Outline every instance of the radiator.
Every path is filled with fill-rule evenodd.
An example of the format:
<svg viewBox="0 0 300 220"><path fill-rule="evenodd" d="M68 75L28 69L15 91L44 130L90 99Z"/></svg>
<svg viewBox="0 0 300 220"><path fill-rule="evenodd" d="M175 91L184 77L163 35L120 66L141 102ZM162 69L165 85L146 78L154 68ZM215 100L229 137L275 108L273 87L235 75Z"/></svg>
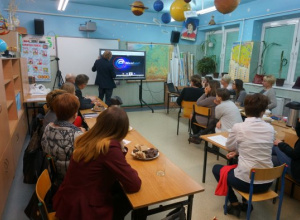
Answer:
<svg viewBox="0 0 300 220"><path fill-rule="evenodd" d="M272 109L272 114L275 115L283 115L283 110L285 103L285 99L280 97L276 97L277 103L277 104L276 108Z"/></svg>

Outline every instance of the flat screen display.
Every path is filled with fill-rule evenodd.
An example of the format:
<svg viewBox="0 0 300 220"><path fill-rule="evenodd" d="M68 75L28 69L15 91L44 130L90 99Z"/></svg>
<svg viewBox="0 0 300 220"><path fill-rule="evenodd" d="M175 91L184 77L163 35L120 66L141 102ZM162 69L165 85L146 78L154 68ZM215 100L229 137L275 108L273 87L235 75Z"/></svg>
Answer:
<svg viewBox="0 0 300 220"><path fill-rule="evenodd" d="M144 51L137 51L117 50L110 50L112 53L112 57L110 61L113 64L116 75L116 80L137 80L146 79L146 52ZM102 55L105 51L105 49L100 49L100 53L101 57Z"/></svg>

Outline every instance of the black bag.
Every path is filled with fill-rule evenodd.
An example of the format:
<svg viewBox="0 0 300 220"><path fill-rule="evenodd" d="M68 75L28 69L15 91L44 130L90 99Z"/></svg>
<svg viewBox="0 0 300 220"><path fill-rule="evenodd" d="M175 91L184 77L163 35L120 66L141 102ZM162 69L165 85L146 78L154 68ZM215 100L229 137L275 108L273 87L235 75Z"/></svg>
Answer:
<svg viewBox="0 0 300 220"><path fill-rule="evenodd" d="M34 131L29 143L24 153L23 160L23 173L24 177L23 182L25 183L32 184L36 183L37 180L42 171L48 166L48 162L45 156L46 155L43 151L41 145L42 127L40 124L37 129Z"/></svg>
<svg viewBox="0 0 300 220"><path fill-rule="evenodd" d="M185 208L182 206L180 207L179 207L175 209L169 213L168 213L166 217L161 220L186 220Z"/></svg>

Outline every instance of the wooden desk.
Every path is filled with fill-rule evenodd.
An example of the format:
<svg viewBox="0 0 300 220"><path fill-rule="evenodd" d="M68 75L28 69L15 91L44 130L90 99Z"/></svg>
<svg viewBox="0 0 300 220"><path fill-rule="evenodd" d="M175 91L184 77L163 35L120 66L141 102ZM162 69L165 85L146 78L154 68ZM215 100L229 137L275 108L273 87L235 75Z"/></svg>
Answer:
<svg viewBox="0 0 300 220"><path fill-rule="evenodd" d="M31 95L29 94L24 97L24 101L27 117L28 131L30 135L31 130L30 132L30 124L29 111L27 110L31 109L35 109L40 108L35 106L36 103L46 103L46 94L44 95ZM28 105L31 104L31 106Z"/></svg>
<svg viewBox="0 0 300 220"><path fill-rule="evenodd" d="M222 133L218 133L203 135L199 136L205 141L204 152L203 168L202 183L205 183L206 174L207 156L208 143L210 143L224 150L229 152L229 151L225 146L211 140L209 137L218 136L216 135L221 135L227 138L228 136L228 132L220 132ZM220 156L226 159L226 155L220 154L222 153L216 153Z"/></svg>
<svg viewBox="0 0 300 220"><path fill-rule="evenodd" d="M225 146L215 142L208 138L214 136L221 135L227 138L229 133L227 132L223 132L221 133L217 133L205 135L202 135L201 138L205 141L204 154L203 167L203 171L202 182L205 183L206 173L207 157L207 153L208 143L210 143L224 150L229 152L229 150ZM298 139L295 130L292 129L292 128L274 125L273 124L274 129L277 133L281 132L285 132L284 141L292 147L294 147L294 145ZM220 156L226 159L227 160L226 156L220 153L216 153Z"/></svg>
<svg viewBox="0 0 300 220"><path fill-rule="evenodd" d="M142 181L142 185L140 191L136 193L126 194L133 208L131 219L135 219L138 220L138 212L140 208L143 208L166 201L168 201L187 196L187 199L167 205L157 207L147 211L147 216L184 205L188 205L187 214L187 219L191 220L193 200L194 194L204 191L203 187L195 181L182 170L174 164L161 152L158 158L150 161L143 161L134 159L131 154L135 144L143 144L149 147L155 147L148 141L137 131L134 129L129 131L125 139L131 141L127 146L129 151L126 156L127 161L138 173ZM156 175L156 169L161 166L165 166L165 176L161 177ZM91 127L96 123L96 118L85 119L89 127Z"/></svg>

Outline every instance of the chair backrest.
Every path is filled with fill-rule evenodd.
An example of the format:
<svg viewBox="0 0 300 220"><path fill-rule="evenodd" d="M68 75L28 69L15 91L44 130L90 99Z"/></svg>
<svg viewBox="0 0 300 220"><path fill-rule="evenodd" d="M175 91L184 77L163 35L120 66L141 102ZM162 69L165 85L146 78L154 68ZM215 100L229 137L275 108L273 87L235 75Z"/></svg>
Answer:
<svg viewBox="0 0 300 220"><path fill-rule="evenodd" d="M48 215L48 213L46 205L44 201L45 197L47 193L51 187L51 181L49 175L49 173L47 169L45 169L41 174L38 179L36 185L36 193L39 200L43 205L47 215Z"/></svg>
<svg viewBox="0 0 300 220"><path fill-rule="evenodd" d="M283 165L271 168L253 168L251 169L249 178L251 179L251 176L252 172L255 172L254 180L273 180L278 178L282 176L284 169L286 165L287 164L283 164Z"/></svg>
<svg viewBox="0 0 300 220"><path fill-rule="evenodd" d="M196 105L194 105L194 110L195 114L204 116L209 117L210 117L211 113L211 109L210 108Z"/></svg>
<svg viewBox="0 0 300 220"><path fill-rule="evenodd" d="M184 99L181 103L181 107L183 110L183 116L181 117L190 118L191 115L193 111L193 105L197 102L189 101L184 101Z"/></svg>
<svg viewBox="0 0 300 220"><path fill-rule="evenodd" d="M47 154L46 157L48 161L48 166L49 164L48 168L49 176L52 183L56 180L57 174L57 170L55 164L54 159L51 155Z"/></svg>

